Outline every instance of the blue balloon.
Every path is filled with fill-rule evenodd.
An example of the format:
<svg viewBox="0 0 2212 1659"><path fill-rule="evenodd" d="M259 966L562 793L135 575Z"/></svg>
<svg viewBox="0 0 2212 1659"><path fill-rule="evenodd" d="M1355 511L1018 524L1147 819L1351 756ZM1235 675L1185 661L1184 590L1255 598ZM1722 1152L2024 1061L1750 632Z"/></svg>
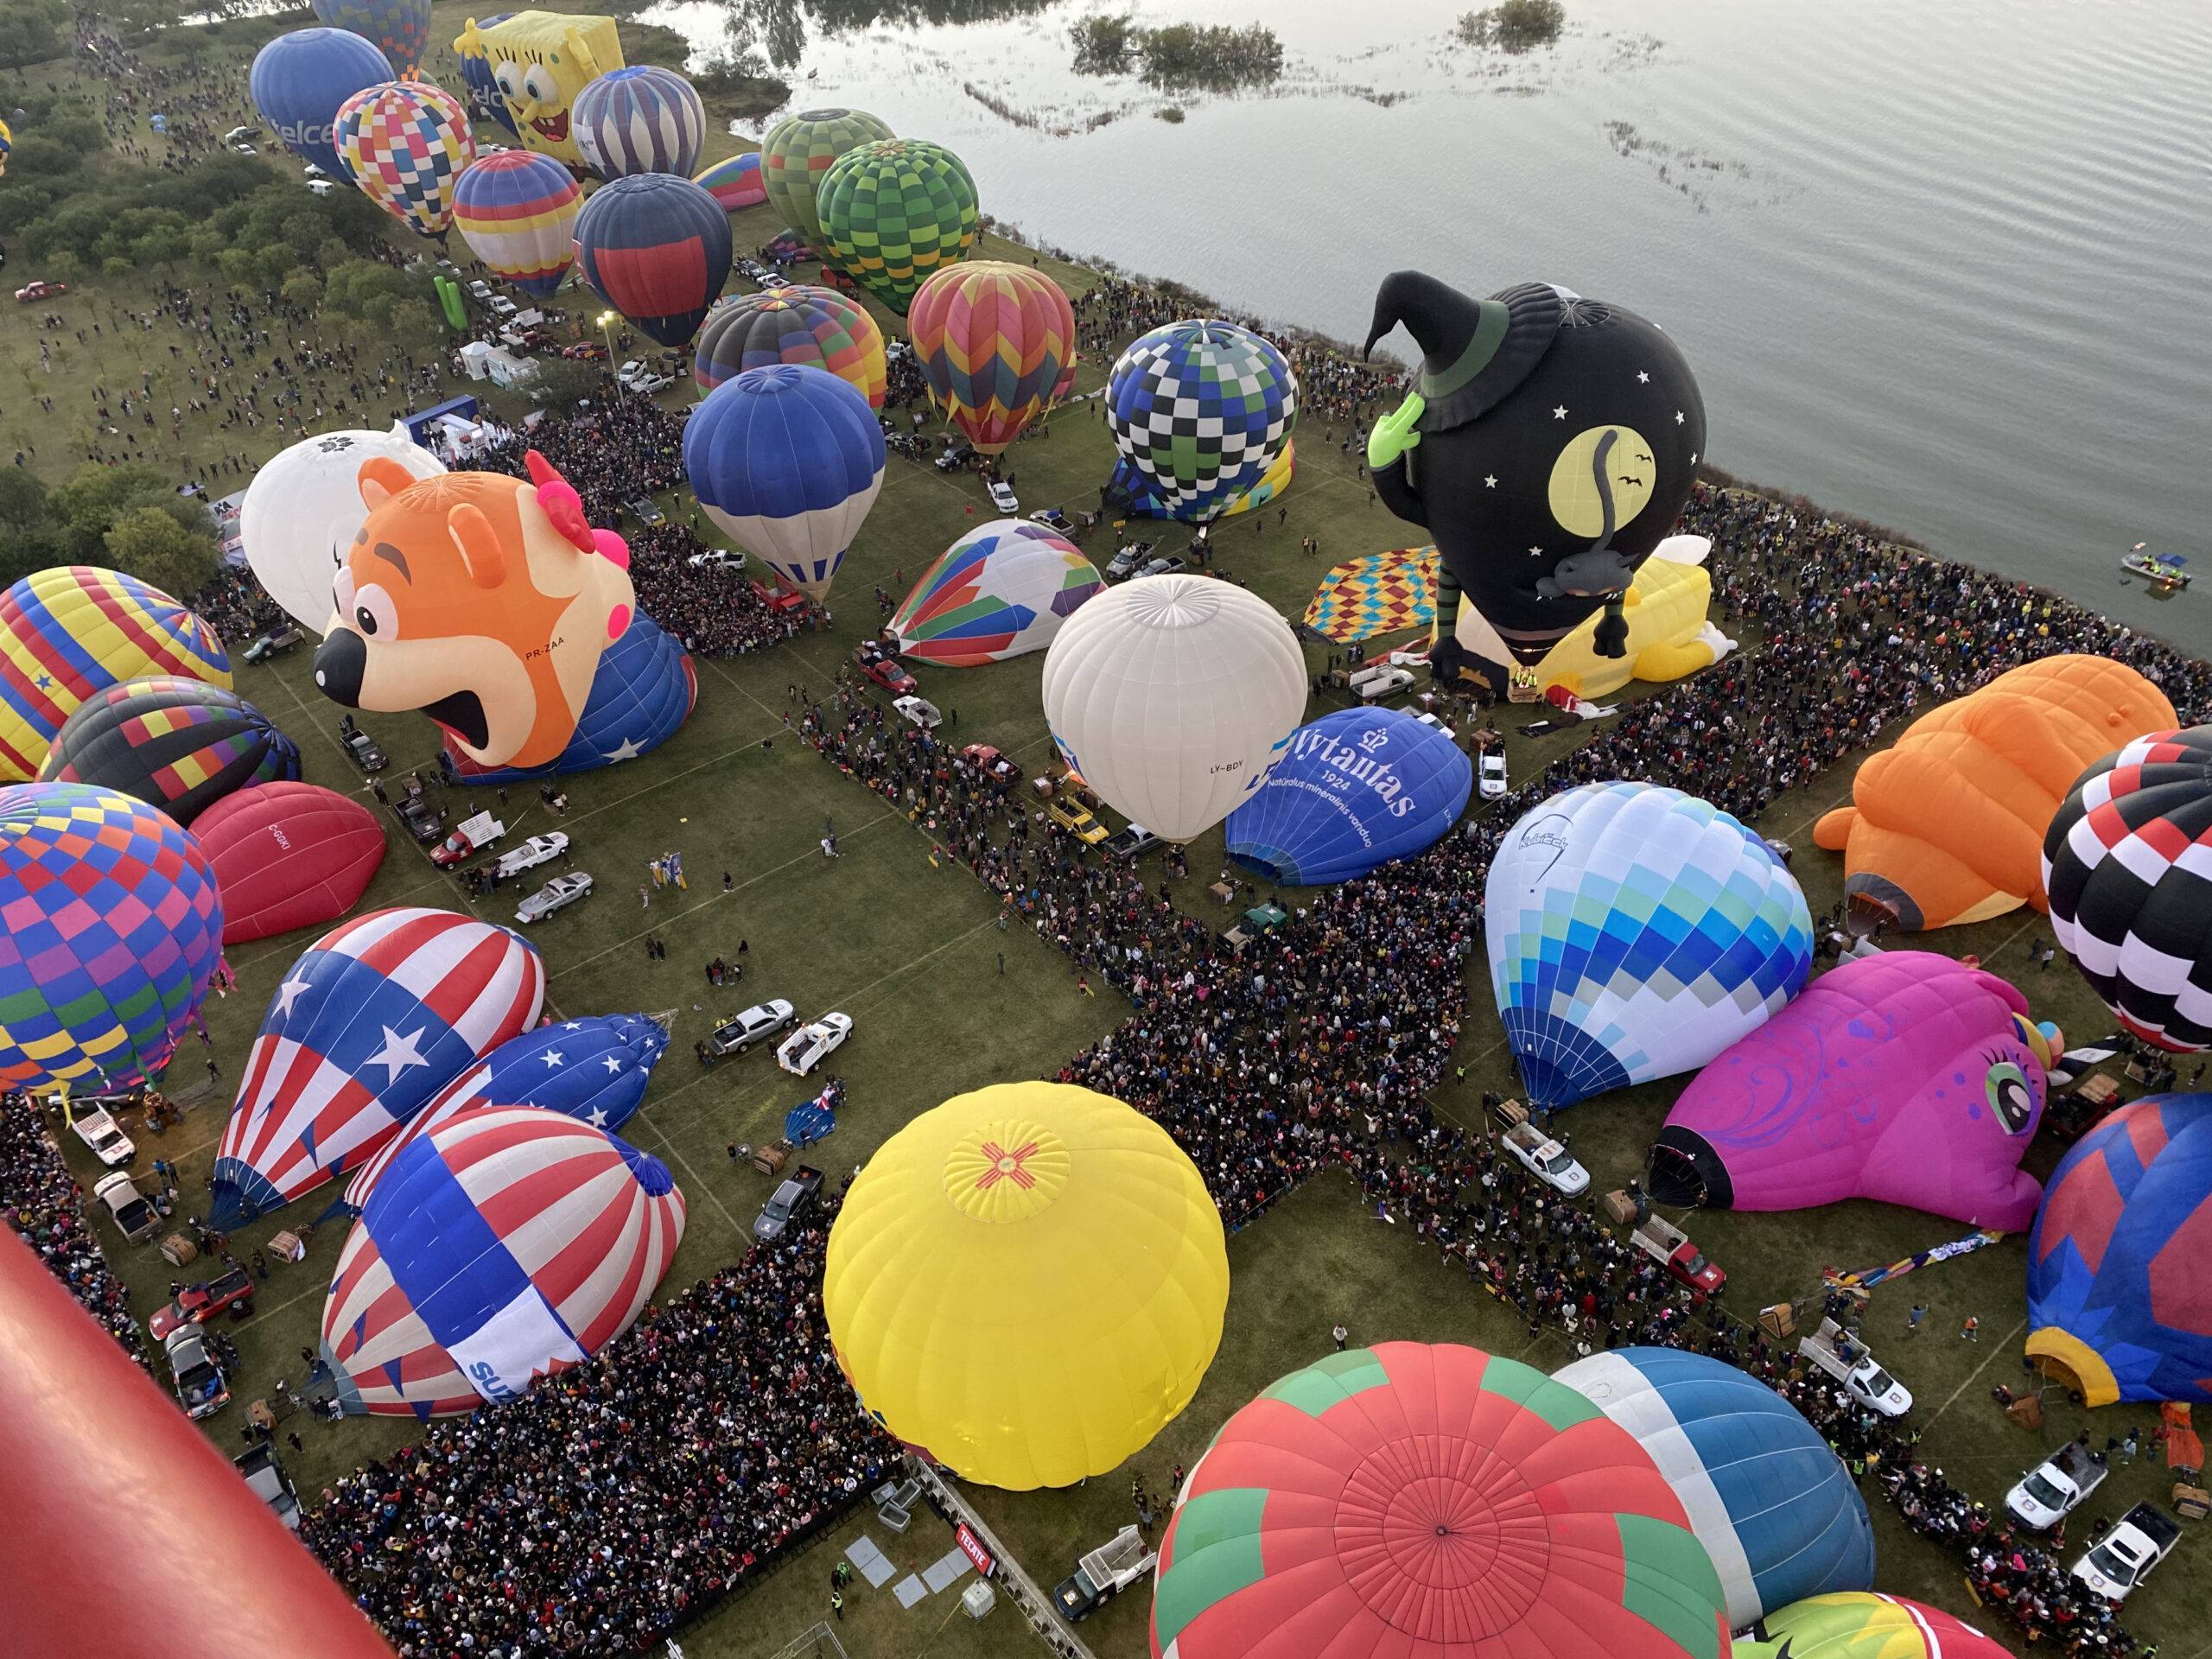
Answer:
<svg viewBox="0 0 2212 1659"><path fill-rule="evenodd" d="M502 127L511 135L520 136L516 118L499 86L490 56L480 47L473 52L463 50L460 56L461 71L471 111L480 120L490 119ZM474 19L479 31L486 31L512 16L512 13L497 13Z"/></svg>
<svg viewBox="0 0 2212 1659"><path fill-rule="evenodd" d="M1472 791L1472 764L1446 730L1403 710L1360 708L1339 711L1296 729L1262 785L1230 814L1226 823L1227 849L1235 861L1274 882L1305 887L1351 880L1395 858L1411 855L1440 840L1458 819Z"/></svg>
<svg viewBox="0 0 2212 1659"><path fill-rule="evenodd" d="M664 346L681 347L690 341L728 277L732 259L732 238L727 213L710 194L688 178L658 173L644 173L614 179L588 196L576 221L575 237L577 264L593 291L646 334Z"/></svg>
<svg viewBox="0 0 2212 1659"><path fill-rule="evenodd" d="M250 94L257 111L282 143L303 160L318 166L332 181L351 182L352 175L340 160L334 144L334 120L340 106L358 92L396 79L386 54L360 35L342 29L312 28L283 34L269 41L256 55L250 72Z"/></svg>
<svg viewBox="0 0 2212 1659"><path fill-rule="evenodd" d="M666 1049L670 1037L664 1028L641 1013L592 1016L537 1027L499 1045L483 1061L484 1078L475 1090L486 1103L526 1105L557 1112L610 1131L620 1129L641 1106L650 1076Z"/></svg>
<svg viewBox="0 0 2212 1659"><path fill-rule="evenodd" d="M1662 1347L1632 1346L1580 1359L1555 1373L1555 1380L1576 1388L1643 1445L1675 1492L1722 1580L1731 1627L1739 1629L1808 1596L1871 1589L1875 1565L1875 1545L1866 1505L1834 1451L1797 1409L1765 1383L1718 1359Z"/></svg>
<svg viewBox="0 0 2212 1659"><path fill-rule="evenodd" d="M683 645L641 611L634 613L624 633L602 653L575 733L563 752L546 766L534 769L477 767L448 738L445 746L460 773L473 781L499 783L593 770L634 758L655 749L684 723L696 699L696 669Z"/></svg>

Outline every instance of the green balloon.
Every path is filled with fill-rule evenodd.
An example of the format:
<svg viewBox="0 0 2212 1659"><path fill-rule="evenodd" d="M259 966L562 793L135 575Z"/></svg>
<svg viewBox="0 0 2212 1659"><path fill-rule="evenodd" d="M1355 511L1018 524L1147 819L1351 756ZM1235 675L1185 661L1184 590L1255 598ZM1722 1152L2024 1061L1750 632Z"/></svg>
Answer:
<svg viewBox="0 0 2212 1659"><path fill-rule="evenodd" d="M817 207L818 189L830 167L841 156L859 145L893 137L889 126L874 115L842 107L807 111L785 118L767 132L761 143L761 179L770 203L818 250L822 245L823 230Z"/></svg>
<svg viewBox="0 0 2212 1659"><path fill-rule="evenodd" d="M963 259L972 251L978 233L979 214L976 188L965 165L949 149L925 140L887 139L859 146L837 159L823 179L818 200L821 224L836 264L893 311L905 315L919 284L937 270Z"/></svg>

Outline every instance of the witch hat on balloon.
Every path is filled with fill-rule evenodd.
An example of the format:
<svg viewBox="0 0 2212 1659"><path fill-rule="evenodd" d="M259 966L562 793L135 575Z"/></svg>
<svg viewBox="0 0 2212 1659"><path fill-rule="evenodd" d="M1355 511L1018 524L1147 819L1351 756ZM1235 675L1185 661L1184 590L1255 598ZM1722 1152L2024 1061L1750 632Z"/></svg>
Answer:
<svg viewBox="0 0 2212 1659"><path fill-rule="evenodd" d="M1426 405L1416 429L1426 434L1465 424L1480 417L1520 385L1548 351L1560 327L1564 307L1562 290L1546 283L1523 283L1479 302L1420 271L1397 271L1385 277L1378 290L1365 353L1395 327L1403 324L1425 353L1415 388Z"/></svg>

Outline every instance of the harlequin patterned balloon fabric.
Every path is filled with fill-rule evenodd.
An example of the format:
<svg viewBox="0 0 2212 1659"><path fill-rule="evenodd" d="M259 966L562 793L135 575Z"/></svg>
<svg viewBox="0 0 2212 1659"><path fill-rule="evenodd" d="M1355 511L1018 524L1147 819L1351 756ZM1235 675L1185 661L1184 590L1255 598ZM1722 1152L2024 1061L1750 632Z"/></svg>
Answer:
<svg viewBox="0 0 2212 1659"><path fill-rule="evenodd" d="M334 124L336 149L341 162L363 193L422 235L435 235L451 226L456 180L475 158L474 139L467 112L459 99L429 83L402 80L365 89L340 105Z"/></svg>
<svg viewBox="0 0 2212 1659"><path fill-rule="evenodd" d="M821 246L823 230L818 210L819 189L827 172L838 158L858 145L893 137L889 125L865 111L839 108L824 108L799 112L781 121L764 136L761 147L762 181L769 202L804 240Z"/></svg>
<svg viewBox="0 0 2212 1659"><path fill-rule="evenodd" d="M454 188L454 221L472 252L498 276L533 295L549 298L559 287L574 261L573 230L582 207L582 191L564 165L553 158L525 149L512 149L481 156L461 174Z"/></svg>
<svg viewBox="0 0 2212 1659"><path fill-rule="evenodd" d="M1194 521L1211 519L1261 480L1288 440L1297 418L1298 389L1295 376L1274 345L1240 326L1215 320L1191 320L1166 324L1130 344L1115 365L1106 392L1106 417L1120 453L1172 518Z"/></svg>
<svg viewBox="0 0 2212 1659"><path fill-rule="evenodd" d="M762 175L762 156L756 150L730 156L709 165L694 175L694 181L709 192L727 211L734 212L767 200L767 194Z"/></svg>
<svg viewBox="0 0 2212 1659"><path fill-rule="evenodd" d="M86 783L111 788L162 808L181 824L190 826L200 812L230 793L251 785L299 778L302 761L297 746L256 707L231 691L189 680L168 678L131 681L106 690L79 707L60 733L41 771L43 780Z"/></svg>
<svg viewBox="0 0 2212 1659"><path fill-rule="evenodd" d="M836 264L893 312L906 314L920 284L934 271L966 257L977 238L979 219L976 189L965 165L949 149L922 140L885 139L857 147L836 159L823 179L817 200L821 226Z"/></svg>
<svg viewBox="0 0 2212 1659"><path fill-rule="evenodd" d="M985 454L1001 454L1057 394L1064 374L1074 363L1076 332L1071 307L1058 284L1037 270L995 261L969 261L939 270L917 290L910 312L910 333L932 397L974 447Z"/></svg>
<svg viewBox="0 0 2212 1659"><path fill-rule="evenodd" d="M613 69L588 82L574 100L572 127L586 162L604 179L650 172L691 175L704 138L705 116L702 100L688 79L660 66L646 65Z"/></svg>
<svg viewBox="0 0 2212 1659"><path fill-rule="evenodd" d="M397 77L412 78L419 73L423 56L429 44L431 22L431 0L313 0L313 10L321 23L354 34L381 48Z"/></svg>
<svg viewBox="0 0 2212 1659"><path fill-rule="evenodd" d="M702 394L746 370L782 362L823 367L849 382L878 410L884 404L887 380L886 352L881 333L863 308L831 289L795 283L779 290L734 297L720 302L709 313L693 349L693 376Z"/></svg>
<svg viewBox="0 0 2212 1659"><path fill-rule="evenodd" d="M1306 626L1335 642L1347 644L1430 626L1433 620L1437 550L1432 545L1368 555L1329 569L1302 618Z"/></svg>
<svg viewBox="0 0 2212 1659"><path fill-rule="evenodd" d="M32 1090L56 1084L119 1090L144 1083L165 1065L197 1010L221 952L222 912L217 886L195 839L160 810L112 791L77 784L41 783L0 790L0 1090Z"/></svg>

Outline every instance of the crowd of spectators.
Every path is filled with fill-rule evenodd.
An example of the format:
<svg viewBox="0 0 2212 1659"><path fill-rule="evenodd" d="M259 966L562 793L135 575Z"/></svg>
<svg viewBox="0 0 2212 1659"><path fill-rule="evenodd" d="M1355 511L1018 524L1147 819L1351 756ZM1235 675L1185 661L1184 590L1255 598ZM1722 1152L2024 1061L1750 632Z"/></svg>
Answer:
<svg viewBox="0 0 2212 1659"><path fill-rule="evenodd" d="M92 1227L84 1189L68 1170L31 1096L11 1091L0 1096L0 1220L17 1233L86 1309L113 1334L136 1363L151 1370L143 1329L130 1312L128 1289L111 1270Z"/></svg>
<svg viewBox="0 0 2212 1659"><path fill-rule="evenodd" d="M601 527L618 525L627 503L687 485L682 451L683 420L647 397L619 395L610 377L591 407L565 416L548 415L527 431L516 431L487 448L468 464L474 469L526 476L524 453L535 448L579 492L589 522Z"/></svg>

